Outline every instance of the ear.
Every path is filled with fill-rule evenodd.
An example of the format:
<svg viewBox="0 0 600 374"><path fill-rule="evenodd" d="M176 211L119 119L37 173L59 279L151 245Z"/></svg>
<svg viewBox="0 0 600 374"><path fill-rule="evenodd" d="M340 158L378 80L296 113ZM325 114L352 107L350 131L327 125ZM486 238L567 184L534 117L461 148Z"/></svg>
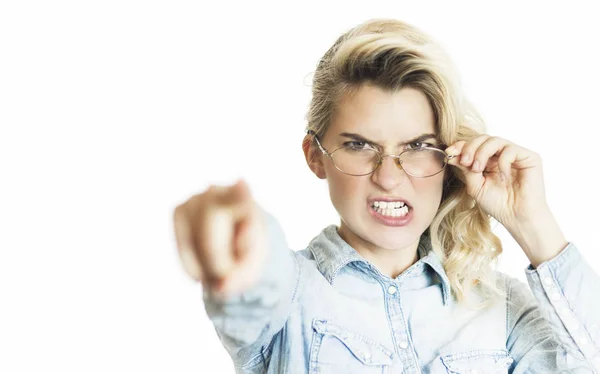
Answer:
<svg viewBox="0 0 600 374"><path fill-rule="evenodd" d="M307 134L304 138L302 143L302 147L305 157L307 164L311 170L318 178L322 179L326 179L326 174L323 162L323 154L319 148L315 143L312 135Z"/></svg>

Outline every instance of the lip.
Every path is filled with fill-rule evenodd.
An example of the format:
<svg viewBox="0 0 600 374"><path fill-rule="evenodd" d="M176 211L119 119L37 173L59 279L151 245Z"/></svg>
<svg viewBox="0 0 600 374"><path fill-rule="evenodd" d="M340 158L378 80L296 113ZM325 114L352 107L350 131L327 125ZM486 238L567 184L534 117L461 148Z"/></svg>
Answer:
<svg viewBox="0 0 600 374"><path fill-rule="evenodd" d="M413 215L413 209L409 206L410 209L406 215L402 217L389 217L381 215L377 211L372 208L372 202L369 202L367 208L369 212L374 219L376 221L384 225L389 226L396 227L400 227L408 225L412 221ZM391 199L388 201L404 201L402 200L395 200ZM375 200L378 201L386 201L384 200Z"/></svg>
<svg viewBox="0 0 600 374"><path fill-rule="evenodd" d="M413 208L411 204L406 200L402 198L382 197L378 197L376 198L371 198L367 200L370 208L372 206L374 202L378 201L389 202L393 202L398 201L403 202L412 209Z"/></svg>

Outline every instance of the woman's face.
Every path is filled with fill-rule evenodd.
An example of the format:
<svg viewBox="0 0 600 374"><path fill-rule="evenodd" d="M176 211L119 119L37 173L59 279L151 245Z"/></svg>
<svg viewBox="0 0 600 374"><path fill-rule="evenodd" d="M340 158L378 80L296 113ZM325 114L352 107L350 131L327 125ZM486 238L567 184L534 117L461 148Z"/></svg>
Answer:
<svg viewBox="0 0 600 374"><path fill-rule="evenodd" d="M393 158L385 157L383 162L373 174L364 176L353 176L345 174L336 169L329 157L322 156L322 171L328 182L331 200L341 218L340 235L354 247L367 247L371 249L402 249L416 244L435 216L441 201L445 171L427 178L417 178L408 175L399 167ZM398 154L405 149L421 147L419 143L406 143L424 134L435 134L434 114L424 94L415 89L405 88L396 92L387 92L373 86L363 85L355 95L346 97L341 101L332 121L321 142L324 148L331 152L356 139L341 134L356 134L372 143L386 154ZM389 217L389 213L373 207L375 201L402 200L409 204L409 213L403 217ZM421 141L435 145L441 144L434 138ZM397 209L393 215L402 215Z"/></svg>

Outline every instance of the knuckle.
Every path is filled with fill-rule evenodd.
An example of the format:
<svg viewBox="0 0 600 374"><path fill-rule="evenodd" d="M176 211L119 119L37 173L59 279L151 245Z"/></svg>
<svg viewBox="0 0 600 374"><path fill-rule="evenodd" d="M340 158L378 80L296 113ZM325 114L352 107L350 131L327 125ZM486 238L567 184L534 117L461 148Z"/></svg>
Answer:
<svg viewBox="0 0 600 374"><path fill-rule="evenodd" d="M463 148L466 143L464 140L458 140L460 141L456 141L449 146L447 147L447 151L453 153L458 154L462 153Z"/></svg>
<svg viewBox="0 0 600 374"><path fill-rule="evenodd" d="M482 143L483 145L489 137L488 135L483 134L478 136L477 136L470 140L468 143L467 147L471 148L471 149L479 147Z"/></svg>
<svg viewBox="0 0 600 374"><path fill-rule="evenodd" d="M474 159L478 159L480 160L484 158L486 158L486 156L488 153L488 152L485 147L481 146L478 148L473 150L472 154Z"/></svg>
<svg viewBox="0 0 600 374"><path fill-rule="evenodd" d="M478 139L477 138L473 139L464 145L463 152L467 154L473 154L478 147L480 143L476 140Z"/></svg>

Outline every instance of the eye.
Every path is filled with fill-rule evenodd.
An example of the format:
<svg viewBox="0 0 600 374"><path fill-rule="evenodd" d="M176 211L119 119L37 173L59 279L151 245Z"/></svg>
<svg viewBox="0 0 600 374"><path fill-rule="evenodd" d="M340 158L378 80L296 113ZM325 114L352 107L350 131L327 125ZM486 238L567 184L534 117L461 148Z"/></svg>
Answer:
<svg viewBox="0 0 600 374"><path fill-rule="evenodd" d="M344 146L353 150L361 150L374 149L369 143L362 141L348 141L343 144Z"/></svg>
<svg viewBox="0 0 600 374"><path fill-rule="evenodd" d="M436 147L433 144L424 142L416 141L418 142L414 142L407 144L410 146L407 148L412 149L418 149L428 147Z"/></svg>

